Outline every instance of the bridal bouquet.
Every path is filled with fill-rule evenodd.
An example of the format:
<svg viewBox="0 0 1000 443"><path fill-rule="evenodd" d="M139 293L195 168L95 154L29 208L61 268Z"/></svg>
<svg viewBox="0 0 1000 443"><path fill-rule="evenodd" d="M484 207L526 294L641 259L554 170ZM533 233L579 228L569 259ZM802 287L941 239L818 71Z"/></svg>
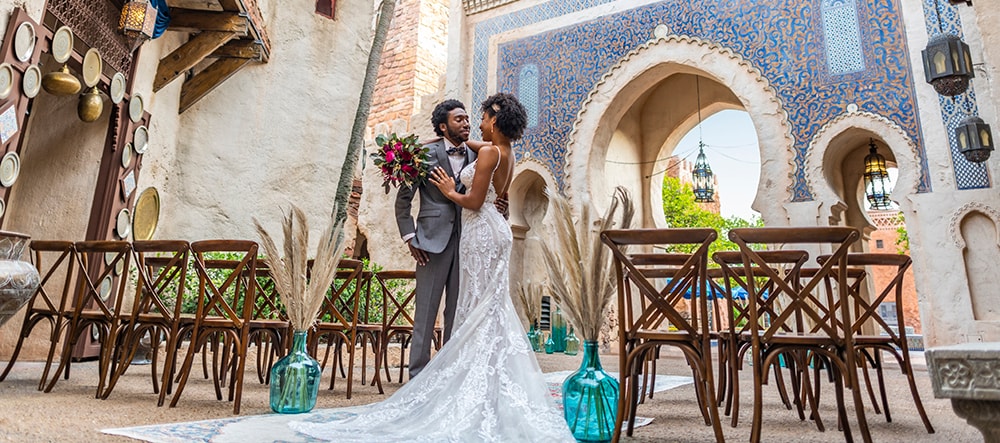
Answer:
<svg viewBox="0 0 1000 443"><path fill-rule="evenodd" d="M388 135L380 135L376 137L375 142L378 147L377 151L370 155L376 167L380 167L383 178L383 186L387 195L390 190L390 186L397 187L401 184L410 187L422 184L427 178L429 171L428 161L430 156L428 148L424 147L419 143L418 138L414 133L401 138L397 134L393 133Z"/></svg>

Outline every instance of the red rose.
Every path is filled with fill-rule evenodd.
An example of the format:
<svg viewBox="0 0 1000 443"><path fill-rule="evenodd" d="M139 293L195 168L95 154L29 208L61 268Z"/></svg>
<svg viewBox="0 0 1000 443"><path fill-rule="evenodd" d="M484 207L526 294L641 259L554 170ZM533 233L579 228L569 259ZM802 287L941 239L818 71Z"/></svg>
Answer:
<svg viewBox="0 0 1000 443"><path fill-rule="evenodd" d="M401 161L406 162L410 162L412 159L412 154L407 151L403 151L400 153L400 157Z"/></svg>
<svg viewBox="0 0 1000 443"><path fill-rule="evenodd" d="M410 165L403 165L402 168L402 172L404 172L407 176L412 177L413 177L417 174L417 170Z"/></svg>
<svg viewBox="0 0 1000 443"><path fill-rule="evenodd" d="M385 152L385 160L388 164L389 163L393 162L395 158L395 154L393 150L389 150Z"/></svg>

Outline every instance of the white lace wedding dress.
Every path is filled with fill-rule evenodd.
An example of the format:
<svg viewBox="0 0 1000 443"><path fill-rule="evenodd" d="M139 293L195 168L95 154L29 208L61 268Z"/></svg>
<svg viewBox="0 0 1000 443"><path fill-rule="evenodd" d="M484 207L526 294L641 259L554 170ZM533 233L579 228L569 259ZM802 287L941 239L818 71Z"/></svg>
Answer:
<svg viewBox="0 0 1000 443"><path fill-rule="evenodd" d="M485 203L479 211L463 210L460 252L460 292L453 335L418 376L408 382L389 398L379 403L344 409L345 419L321 423L292 422L289 426L314 438L344 442L387 442L404 441L437 442L575 442L564 419L555 406L509 295L509 264L513 233L506 221L491 202L497 199L491 180ZM476 168L474 161L459 174L462 182L470 190Z"/></svg>

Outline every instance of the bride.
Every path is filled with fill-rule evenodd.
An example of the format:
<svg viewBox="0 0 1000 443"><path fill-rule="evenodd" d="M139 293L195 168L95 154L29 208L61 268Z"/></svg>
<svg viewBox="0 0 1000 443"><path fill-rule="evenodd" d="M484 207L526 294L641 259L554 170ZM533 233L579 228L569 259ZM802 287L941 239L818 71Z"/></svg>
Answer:
<svg viewBox="0 0 1000 443"><path fill-rule="evenodd" d="M460 179L469 191L465 194L456 193L454 180L440 168L432 172L431 181L450 199L462 207L462 231L460 247L460 290L454 334L418 376L412 379L389 398L379 403L343 409L345 419L320 423L290 422L293 429L319 439L362 442L417 441L574 442L573 438L561 413L555 408L542 374L509 296L509 264L513 234L506 221L491 202L507 192L513 178L515 159L510 144L521 137L527 121L525 110L513 95L498 93L483 101L481 130L484 140L492 143L479 146L477 159L460 172Z"/></svg>

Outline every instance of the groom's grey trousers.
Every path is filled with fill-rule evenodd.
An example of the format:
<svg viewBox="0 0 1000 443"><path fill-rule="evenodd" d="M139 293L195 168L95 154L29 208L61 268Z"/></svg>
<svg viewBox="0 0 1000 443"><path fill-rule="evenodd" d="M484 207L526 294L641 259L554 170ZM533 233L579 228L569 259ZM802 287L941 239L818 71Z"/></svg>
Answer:
<svg viewBox="0 0 1000 443"><path fill-rule="evenodd" d="M410 353L409 374L411 379L417 375L430 360L430 348L432 343L435 322L440 306L442 292L445 292L445 311L443 340L447 341L450 337L455 319L455 314L459 290L459 258L460 224L456 223L447 246L440 254L428 253L429 260L427 264L416 268L416 285L414 327Z"/></svg>

